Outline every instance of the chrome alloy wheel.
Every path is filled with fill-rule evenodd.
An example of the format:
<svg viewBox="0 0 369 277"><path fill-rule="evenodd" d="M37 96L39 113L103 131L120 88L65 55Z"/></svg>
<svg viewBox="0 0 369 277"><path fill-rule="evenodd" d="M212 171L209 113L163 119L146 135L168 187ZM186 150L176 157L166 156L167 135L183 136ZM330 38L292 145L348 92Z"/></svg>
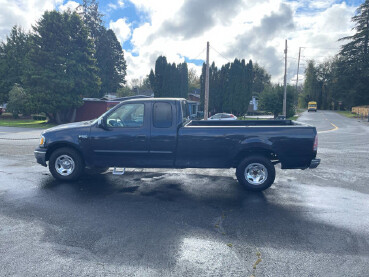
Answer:
<svg viewBox="0 0 369 277"><path fill-rule="evenodd" d="M70 156L66 155L62 155L58 157L55 162L55 168L58 173L63 176L68 176L72 174L75 168L75 163L73 159Z"/></svg>
<svg viewBox="0 0 369 277"><path fill-rule="evenodd" d="M246 168L244 174L246 179L250 184L255 185L261 185L265 182L268 177L268 172L266 168L263 164L257 163L250 163Z"/></svg>

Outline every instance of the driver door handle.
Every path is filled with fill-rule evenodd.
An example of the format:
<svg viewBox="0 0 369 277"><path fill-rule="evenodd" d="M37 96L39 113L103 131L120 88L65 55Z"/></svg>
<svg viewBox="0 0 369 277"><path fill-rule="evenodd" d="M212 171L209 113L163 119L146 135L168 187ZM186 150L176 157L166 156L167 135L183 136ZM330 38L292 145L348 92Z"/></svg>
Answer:
<svg viewBox="0 0 369 277"><path fill-rule="evenodd" d="M145 140L146 139L146 135L137 135L136 138L141 140Z"/></svg>

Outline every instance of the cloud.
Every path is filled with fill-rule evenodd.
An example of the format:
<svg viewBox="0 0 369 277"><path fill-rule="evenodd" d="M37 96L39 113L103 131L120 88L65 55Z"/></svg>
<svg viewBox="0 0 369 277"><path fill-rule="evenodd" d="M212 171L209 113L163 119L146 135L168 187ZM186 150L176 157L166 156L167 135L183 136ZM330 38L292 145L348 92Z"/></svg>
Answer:
<svg viewBox="0 0 369 277"><path fill-rule="evenodd" d="M53 10L64 1L60 0L20 0L16 1L12 0L0 0L0 41L6 38L9 33L13 25L18 25L27 30L31 30L31 25L35 23L41 16L46 10Z"/></svg>
<svg viewBox="0 0 369 277"><path fill-rule="evenodd" d="M125 5L123 0L118 0L118 2L117 3L120 8L123 8Z"/></svg>
<svg viewBox="0 0 369 277"><path fill-rule="evenodd" d="M307 0L286 2L281 0L243 1L197 1L193 0L185 1L171 1L159 0L155 1L131 0L139 11L148 13L150 21L132 30L131 42L133 46L131 61L135 61L133 69L128 73L127 78L131 78L130 74L137 76L144 68L154 68L155 58L151 60L143 57L153 57L155 53L167 56L168 62L184 62L183 57L206 59L204 50L206 41L210 41L211 50L210 55L210 60L220 66L235 58L250 59L262 66L271 74L273 82L282 82L284 70L284 49L285 39L288 39L288 81L294 81L296 77L298 50L301 46L311 47L302 49L302 56L329 57L337 53L340 43L336 41L342 36L350 34L352 25L350 19L354 14L355 7L348 6L344 2L336 5L334 0L309 1ZM305 62L302 57L299 78L304 78L301 74L304 70ZM189 67L195 67L198 73L202 67L189 63ZM146 66L138 66L137 60L143 62ZM318 49L318 47L333 49ZM131 64L127 61L128 69Z"/></svg>
<svg viewBox="0 0 369 277"><path fill-rule="evenodd" d="M239 12L239 9L243 4L242 0L187 0L177 14L174 14L173 17L165 21L159 29L156 35L176 37L183 39L187 39L201 35L207 30L208 30L219 24L226 25L230 23L233 16Z"/></svg>
<svg viewBox="0 0 369 277"><path fill-rule="evenodd" d="M227 56L245 57L251 56L258 61L260 65L268 68L269 72L273 75L280 73L280 55L277 54L276 48L269 44L267 44L275 39L283 40L283 34L286 34L294 29L293 12L290 6L281 3L277 12L273 12L269 15L266 15L261 19L260 24L255 26L239 35L235 39L235 43L230 45L227 51Z"/></svg>
<svg viewBox="0 0 369 277"><path fill-rule="evenodd" d="M349 20L354 15L356 7L334 0L226 0L129 0L135 7L136 14L131 23L122 10L122 18L108 19L108 27L114 31L122 44L131 46L125 53L127 64L127 80L143 77L155 66L155 59L160 55L165 55L169 62L183 62L185 56L189 59L205 59L206 42L209 41L211 46L210 61L215 62L218 67L236 58L252 60L265 68L272 76L272 81L283 82L284 62L283 55L285 39L288 39L288 80L292 81L296 77L298 50L302 47L300 79L307 59L314 58L319 62L337 53L342 42L336 41L341 37L352 34L353 23ZM61 0L0 0L0 39L4 39L14 24L20 25L27 30L38 20L45 10L74 8L79 0L65 2ZM127 7L126 0L108 0L106 5L109 9ZM188 67L201 72L201 67L189 62ZM116 11L110 15L116 15Z"/></svg>
<svg viewBox="0 0 369 277"><path fill-rule="evenodd" d="M59 11L64 12L69 10L71 11L75 11L80 4L74 1L69 1L65 4L61 5L58 7Z"/></svg>
<svg viewBox="0 0 369 277"><path fill-rule="evenodd" d="M109 28L113 30L116 35L118 39L122 44L130 38L131 34L131 25L128 23L127 23L125 18L121 18L116 21L110 21L109 26Z"/></svg>
<svg viewBox="0 0 369 277"><path fill-rule="evenodd" d="M108 3L108 7L111 9L116 10L118 7L118 5L112 3Z"/></svg>

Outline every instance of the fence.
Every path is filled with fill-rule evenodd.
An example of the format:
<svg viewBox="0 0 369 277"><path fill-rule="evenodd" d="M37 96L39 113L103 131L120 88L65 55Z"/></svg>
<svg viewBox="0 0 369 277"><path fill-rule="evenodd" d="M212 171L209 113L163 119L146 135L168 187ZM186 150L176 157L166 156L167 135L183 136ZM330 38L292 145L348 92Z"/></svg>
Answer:
<svg viewBox="0 0 369 277"><path fill-rule="evenodd" d="M360 116L368 117L369 110L369 106L359 106L355 107L352 107L352 113L358 114Z"/></svg>

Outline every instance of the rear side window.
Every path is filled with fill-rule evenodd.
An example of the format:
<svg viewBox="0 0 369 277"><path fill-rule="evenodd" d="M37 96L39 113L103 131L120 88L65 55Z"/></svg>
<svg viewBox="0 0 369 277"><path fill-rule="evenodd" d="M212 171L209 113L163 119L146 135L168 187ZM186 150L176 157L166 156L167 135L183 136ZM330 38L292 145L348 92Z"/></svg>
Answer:
<svg viewBox="0 0 369 277"><path fill-rule="evenodd" d="M184 122L188 120L190 115L189 113L189 109L188 105L186 101L181 101L182 113L182 122Z"/></svg>
<svg viewBox="0 0 369 277"><path fill-rule="evenodd" d="M159 128L168 128L172 126L172 108L171 104L167 103L156 103L154 104L153 117L153 123L154 127Z"/></svg>

